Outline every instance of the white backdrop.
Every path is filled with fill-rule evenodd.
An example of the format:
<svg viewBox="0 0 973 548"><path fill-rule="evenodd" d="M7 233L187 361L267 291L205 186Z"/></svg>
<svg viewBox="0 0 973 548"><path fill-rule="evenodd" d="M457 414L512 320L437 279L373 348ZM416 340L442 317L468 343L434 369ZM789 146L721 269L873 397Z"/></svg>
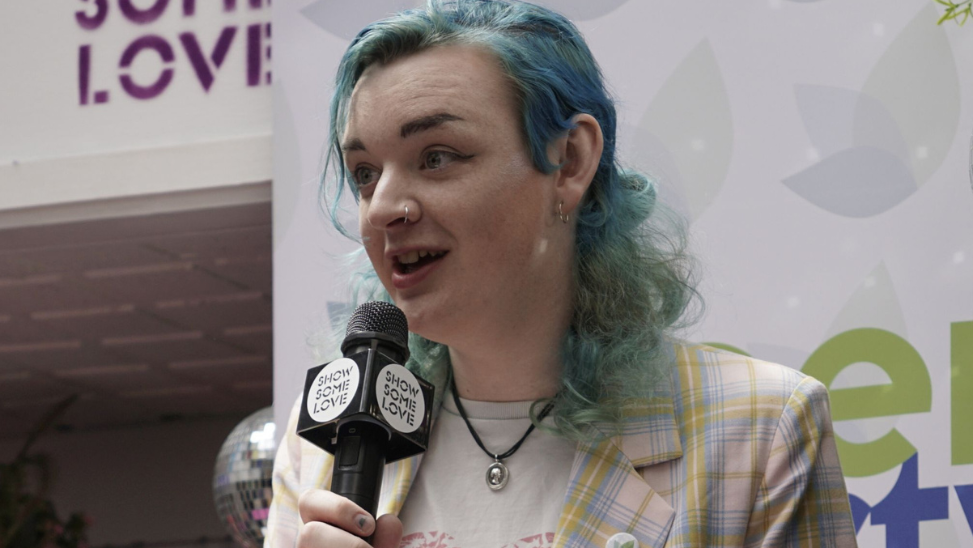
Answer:
<svg viewBox="0 0 973 548"><path fill-rule="evenodd" d="M688 335L807 371L828 383L861 547L973 547L973 198L969 170L973 110L973 27L937 26L938 7L930 0L791 1L787 0L664 2L562 0L543 2L569 15L585 34L619 101L623 158L662 179L665 199L691 218L694 249L703 266L706 318ZM336 257L355 246L337 236L319 207L318 192L332 75L348 40L367 22L414 3L410 1L277 0L273 6L275 37L274 90L275 396L277 420L282 422L302 386L304 372L318 360L312 350L314 335L328 324L328 311L348 299Z"/></svg>

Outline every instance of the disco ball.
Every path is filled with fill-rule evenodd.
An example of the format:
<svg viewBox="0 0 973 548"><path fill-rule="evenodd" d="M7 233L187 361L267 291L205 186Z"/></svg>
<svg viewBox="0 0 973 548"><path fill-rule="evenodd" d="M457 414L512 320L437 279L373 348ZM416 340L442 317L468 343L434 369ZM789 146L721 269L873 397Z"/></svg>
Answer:
<svg viewBox="0 0 973 548"><path fill-rule="evenodd" d="M263 545L272 495L272 469L276 451L275 430L272 407L267 407L248 416L233 429L224 442L217 457L214 470L213 488L214 500L219 518L227 530L239 545L248 548L259 548Z"/></svg>

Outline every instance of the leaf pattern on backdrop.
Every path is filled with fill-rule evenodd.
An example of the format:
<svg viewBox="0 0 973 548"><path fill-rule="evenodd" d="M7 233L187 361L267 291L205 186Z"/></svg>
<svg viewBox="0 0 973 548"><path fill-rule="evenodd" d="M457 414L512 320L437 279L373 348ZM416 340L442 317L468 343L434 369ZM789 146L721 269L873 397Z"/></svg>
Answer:
<svg viewBox="0 0 973 548"><path fill-rule="evenodd" d="M938 14L933 4L929 2L894 40L872 70L861 91L885 105L898 126L905 141L916 180L921 187L942 164L955 137L959 122L960 106L959 78L953 53L944 28L935 24ZM855 125L856 144L863 144L858 136L870 134L869 128L861 126L867 119L859 121L860 112L856 112Z"/></svg>
<svg viewBox="0 0 973 548"><path fill-rule="evenodd" d="M843 332L864 327L884 329L906 339L909 339L903 312L889 272L883 260L863 280L836 316L823 338L828 339Z"/></svg>
<svg viewBox="0 0 973 548"><path fill-rule="evenodd" d="M910 171L895 155L885 150L872 147L853 147L839 152L784 180L786 186L813 204L832 213L848 217L859 218L870 217L884 212L897 205L913 194L917 189L915 181Z"/></svg>
<svg viewBox="0 0 973 548"><path fill-rule="evenodd" d="M703 39L685 58L663 84L643 115L632 135L631 164L650 166L659 183L660 200L682 213L692 221L697 220L716 198L727 176L734 143L732 115L728 96L721 71L709 41Z"/></svg>
<svg viewBox="0 0 973 548"><path fill-rule="evenodd" d="M936 14L931 5L920 11L892 42L869 74L861 92L828 86L795 85L797 105L812 145L823 160L783 180L785 186L822 209L845 217L862 218L884 213L914 194L942 164L957 131L960 102L958 75L952 50L943 29L935 25Z"/></svg>

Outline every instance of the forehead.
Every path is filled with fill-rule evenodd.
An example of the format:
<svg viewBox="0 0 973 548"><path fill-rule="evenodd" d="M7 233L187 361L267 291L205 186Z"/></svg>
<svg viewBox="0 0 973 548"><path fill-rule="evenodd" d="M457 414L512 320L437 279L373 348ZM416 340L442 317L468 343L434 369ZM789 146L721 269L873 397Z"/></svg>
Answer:
<svg viewBox="0 0 973 548"><path fill-rule="evenodd" d="M515 123L517 111L511 84L501 69L499 62L493 54L475 46L443 46L432 48L404 57L384 65L374 64L366 69L357 83L350 99L345 137L367 137L358 134L397 129L399 124L421 117L444 112L460 117L467 122L492 126Z"/></svg>

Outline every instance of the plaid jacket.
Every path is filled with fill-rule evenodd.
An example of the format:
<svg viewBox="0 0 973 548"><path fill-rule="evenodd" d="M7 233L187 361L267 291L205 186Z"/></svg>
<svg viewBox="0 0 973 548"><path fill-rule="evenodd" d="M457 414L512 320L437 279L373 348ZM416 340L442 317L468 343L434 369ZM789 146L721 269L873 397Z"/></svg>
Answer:
<svg viewBox="0 0 973 548"><path fill-rule="evenodd" d="M671 385L640 407L628 408L619 434L578 445L554 542L556 548L605 547L612 536L623 531L635 536L641 547L856 547L855 532L833 434L827 392L823 384L792 369L701 346L677 345ZM296 505L299 493L311 488L328 488L333 458L296 436L296 412L292 415L274 467L274 493L265 548L294 547L301 524ZM379 513L399 513L422 458L416 457L386 466Z"/></svg>

